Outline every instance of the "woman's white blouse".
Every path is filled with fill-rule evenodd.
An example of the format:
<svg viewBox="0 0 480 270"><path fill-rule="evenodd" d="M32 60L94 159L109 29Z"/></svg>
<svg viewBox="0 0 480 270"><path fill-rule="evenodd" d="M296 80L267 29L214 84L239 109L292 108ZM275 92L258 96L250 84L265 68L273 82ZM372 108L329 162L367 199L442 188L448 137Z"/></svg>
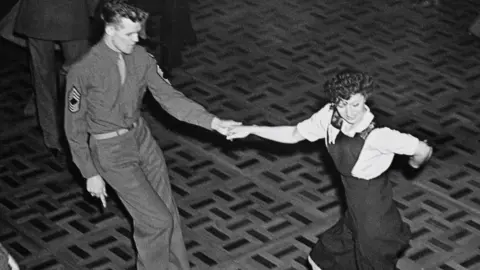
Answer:
<svg viewBox="0 0 480 270"><path fill-rule="evenodd" d="M364 146L352 171L352 175L358 178L367 180L375 178L388 169L391 164L395 154L409 155L413 155L418 146L419 141L416 137L385 127L380 128L375 128L367 137ZM341 132L350 137L366 129L374 119L374 117L369 108L366 106L367 111L359 124L353 129L346 132L339 130L331 125L331 119L333 115L333 111L331 104L327 104L321 109L309 118L297 124L297 128L300 134L306 139L310 141L314 141L328 137L329 143L335 143L336 136Z"/></svg>

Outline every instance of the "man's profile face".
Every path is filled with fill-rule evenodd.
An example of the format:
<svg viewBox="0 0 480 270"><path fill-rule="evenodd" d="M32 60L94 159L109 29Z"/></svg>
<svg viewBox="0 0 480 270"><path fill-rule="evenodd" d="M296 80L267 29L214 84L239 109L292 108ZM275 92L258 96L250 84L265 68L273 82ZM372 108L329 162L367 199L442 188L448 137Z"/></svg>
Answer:
<svg viewBox="0 0 480 270"><path fill-rule="evenodd" d="M120 22L115 26L113 26L110 32L112 37L112 42L116 49L121 52L126 54L130 54L133 50L136 44L139 40L139 33L142 28L141 22L134 22L129 19L125 18L121 18Z"/></svg>

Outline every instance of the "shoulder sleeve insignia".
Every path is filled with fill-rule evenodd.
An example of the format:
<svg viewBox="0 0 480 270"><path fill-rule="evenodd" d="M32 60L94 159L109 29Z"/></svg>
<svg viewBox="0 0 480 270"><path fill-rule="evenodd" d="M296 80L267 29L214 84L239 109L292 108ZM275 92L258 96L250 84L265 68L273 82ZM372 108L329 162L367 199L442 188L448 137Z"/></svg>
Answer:
<svg viewBox="0 0 480 270"><path fill-rule="evenodd" d="M68 95L68 107L70 112L74 113L79 111L80 107L81 100L81 96L80 92L75 88L77 87L72 87Z"/></svg>
<svg viewBox="0 0 480 270"><path fill-rule="evenodd" d="M170 85L171 85L170 81L168 79L164 78L163 73L163 72L159 66L157 64L157 72L160 77L166 82Z"/></svg>

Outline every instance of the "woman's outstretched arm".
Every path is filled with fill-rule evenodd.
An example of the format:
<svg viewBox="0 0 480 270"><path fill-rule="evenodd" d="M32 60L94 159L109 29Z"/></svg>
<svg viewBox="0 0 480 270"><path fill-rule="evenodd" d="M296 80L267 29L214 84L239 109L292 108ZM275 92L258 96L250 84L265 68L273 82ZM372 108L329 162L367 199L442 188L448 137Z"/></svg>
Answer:
<svg viewBox="0 0 480 270"><path fill-rule="evenodd" d="M227 139L231 140L235 139L244 138L250 135L250 134L281 143L293 144L306 139L300 134L296 126L241 126L233 127L228 131L227 135Z"/></svg>

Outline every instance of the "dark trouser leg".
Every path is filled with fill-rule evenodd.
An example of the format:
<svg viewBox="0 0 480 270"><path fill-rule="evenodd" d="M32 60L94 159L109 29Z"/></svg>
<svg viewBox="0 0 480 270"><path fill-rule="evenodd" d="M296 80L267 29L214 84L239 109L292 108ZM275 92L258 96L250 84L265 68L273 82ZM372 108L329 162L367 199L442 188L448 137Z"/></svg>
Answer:
<svg viewBox="0 0 480 270"><path fill-rule="evenodd" d="M58 94L56 78L54 43L53 41L37 40L39 39L28 38L28 47L30 54L30 65L35 94L39 123L42 130L45 145L49 148L61 150L61 146L59 136L60 128L58 114Z"/></svg>
<svg viewBox="0 0 480 270"><path fill-rule="evenodd" d="M175 33L181 33L181 39L182 43L180 45L182 49L184 45L195 45L197 41L196 34L193 27L190 16L190 12L189 3L187 0L177 0L177 6L178 12L176 13L179 19L175 19L180 22L180 28L173 29Z"/></svg>
<svg viewBox="0 0 480 270"><path fill-rule="evenodd" d="M86 53L88 52L89 48L89 44L88 40L74 40L70 41L61 41L60 43L62 51L64 57L64 61L59 75L61 83L64 83L66 74L67 74L71 66L77 61ZM60 84L61 93L65 93L64 84Z"/></svg>
<svg viewBox="0 0 480 270"><path fill-rule="evenodd" d="M157 63L161 64L163 54L161 49L161 23L162 17L160 13L151 13L146 23L146 32L148 39L148 48L149 52L155 56Z"/></svg>
<svg viewBox="0 0 480 270"><path fill-rule="evenodd" d="M168 172L162 151L146 126L143 119L140 120L139 131L145 125L143 131L139 137L141 158L142 160L142 168L151 184L153 188L166 205L173 219L173 229L170 241L170 265L168 269L173 269L186 270L190 269L187 254L181 229L180 217L178 211L171 189Z"/></svg>
<svg viewBox="0 0 480 270"><path fill-rule="evenodd" d="M154 13L150 15L146 24L146 32L149 39L145 42L145 46L149 52L156 58L157 63L164 73L164 78L170 78L170 69L167 64L169 55L164 44L163 39L164 32L162 24L163 21L162 14L158 13Z"/></svg>
<svg viewBox="0 0 480 270"><path fill-rule="evenodd" d="M182 65L182 50L186 44L193 45L196 41L196 36L191 23L188 5L188 1L182 0L164 0L164 10L161 22L161 36L164 56L163 57L161 65L162 69L169 71Z"/></svg>

